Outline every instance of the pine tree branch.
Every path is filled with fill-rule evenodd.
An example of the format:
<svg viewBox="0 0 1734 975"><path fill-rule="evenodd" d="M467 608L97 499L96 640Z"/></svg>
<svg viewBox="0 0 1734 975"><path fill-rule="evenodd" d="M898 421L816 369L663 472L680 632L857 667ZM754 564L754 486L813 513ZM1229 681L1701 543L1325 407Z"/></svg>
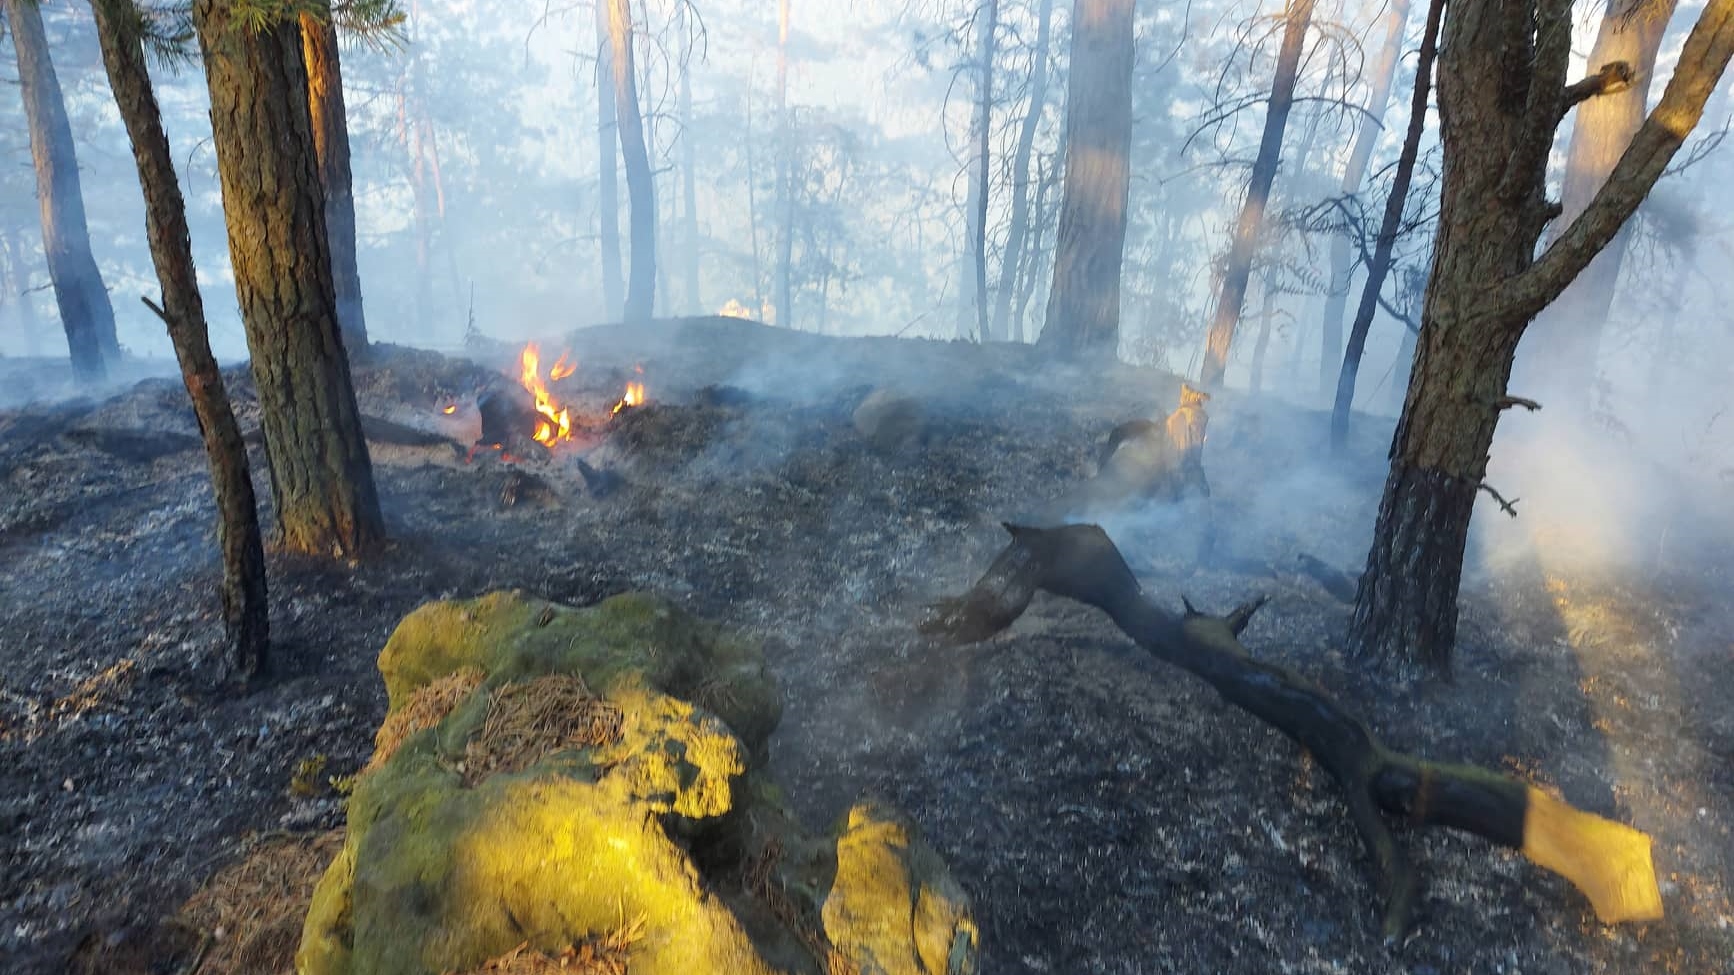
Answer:
<svg viewBox="0 0 1734 975"><path fill-rule="evenodd" d="M1734 0L1709 0L1684 45L1676 69L1662 97L1588 206L1530 268L1506 280L1494 291L1494 305L1513 322L1525 323L1554 300L1611 240L1639 206L1699 120L1734 51Z"/></svg>

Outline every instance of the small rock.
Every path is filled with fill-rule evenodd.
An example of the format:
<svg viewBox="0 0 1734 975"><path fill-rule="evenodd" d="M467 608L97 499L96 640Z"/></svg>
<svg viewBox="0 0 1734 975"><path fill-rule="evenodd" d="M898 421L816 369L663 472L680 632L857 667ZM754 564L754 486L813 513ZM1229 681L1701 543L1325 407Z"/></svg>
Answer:
<svg viewBox="0 0 1734 975"><path fill-rule="evenodd" d="M852 419L855 429L876 451L893 452L919 441L925 433L925 410L919 401L884 388L879 388L868 394L853 413Z"/></svg>

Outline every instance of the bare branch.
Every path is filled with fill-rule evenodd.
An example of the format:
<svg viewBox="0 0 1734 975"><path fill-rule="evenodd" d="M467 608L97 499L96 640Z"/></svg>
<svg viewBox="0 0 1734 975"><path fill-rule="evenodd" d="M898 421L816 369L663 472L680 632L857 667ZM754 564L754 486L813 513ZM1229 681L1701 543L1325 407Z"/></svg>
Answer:
<svg viewBox="0 0 1734 975"><path fill-rule="evenodd" d="M1485 482L1478 483L1478 489L1490 495L1504 512L1514 519L1518 516L1514 505L1522 499L1512 499L1508 501L1495 489Z"/></svg>

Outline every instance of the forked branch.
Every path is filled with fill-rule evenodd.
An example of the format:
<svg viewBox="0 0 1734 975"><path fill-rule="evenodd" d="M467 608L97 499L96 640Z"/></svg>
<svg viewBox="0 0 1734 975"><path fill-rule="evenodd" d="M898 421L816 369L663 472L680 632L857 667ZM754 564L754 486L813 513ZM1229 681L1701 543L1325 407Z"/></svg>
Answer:
<svg viewBox="0 0 1734 975"><path fill-rule="evenodd" d="M935 605L921 632L951 643L978 642L1010 627L1040 590L1097 607L1149 654L1201 677L1231 703L1282 732L1311 753L1342 787L1351 817L1376 861L1383 904L1383 934L1394 941L1407 929L1419 886L1416 874L1384 818L1393 815L1415 826L1450 826L1520 850L1533 861L1566 877L1587 895L1602 922L1660 918L1662 906L1650 854L1651 838L1637 830L1573 808L1521 781L1477 767L1430 762L1386 748L1361 721L1333 700L1323 688L1292 670L1253 659L1237 637L1259 604L1250 602L1222 618L1191 611L1180 617L1150 602L1107 533L1093 524L1045 529L1006 524L1013 539L970 592Z"/></svg>

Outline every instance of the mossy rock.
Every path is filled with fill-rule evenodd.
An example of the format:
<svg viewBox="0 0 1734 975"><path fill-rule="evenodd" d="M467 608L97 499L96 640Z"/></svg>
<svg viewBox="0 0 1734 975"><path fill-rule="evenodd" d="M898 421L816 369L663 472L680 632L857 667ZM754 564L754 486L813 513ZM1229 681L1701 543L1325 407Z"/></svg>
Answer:
<svg viewBox="0 0 1734 975"><path fill-rule="evenodd" d="M630 970L637 975L826 971L840 959L860 972L960 975L973 967L975 940L966 900L938 861L892 813L853 811L837 845L803 834L762 769L764 751L781 709L757 646L724 634L656 597L630 593L586 609L572 609L506 592L469 601L428 604L404 619L379 658L396 727L350 795L346 843L315 890L296 961L301 975L415 975L472 970L525 944L552 955L603 940L630 941Z"/></svg>

